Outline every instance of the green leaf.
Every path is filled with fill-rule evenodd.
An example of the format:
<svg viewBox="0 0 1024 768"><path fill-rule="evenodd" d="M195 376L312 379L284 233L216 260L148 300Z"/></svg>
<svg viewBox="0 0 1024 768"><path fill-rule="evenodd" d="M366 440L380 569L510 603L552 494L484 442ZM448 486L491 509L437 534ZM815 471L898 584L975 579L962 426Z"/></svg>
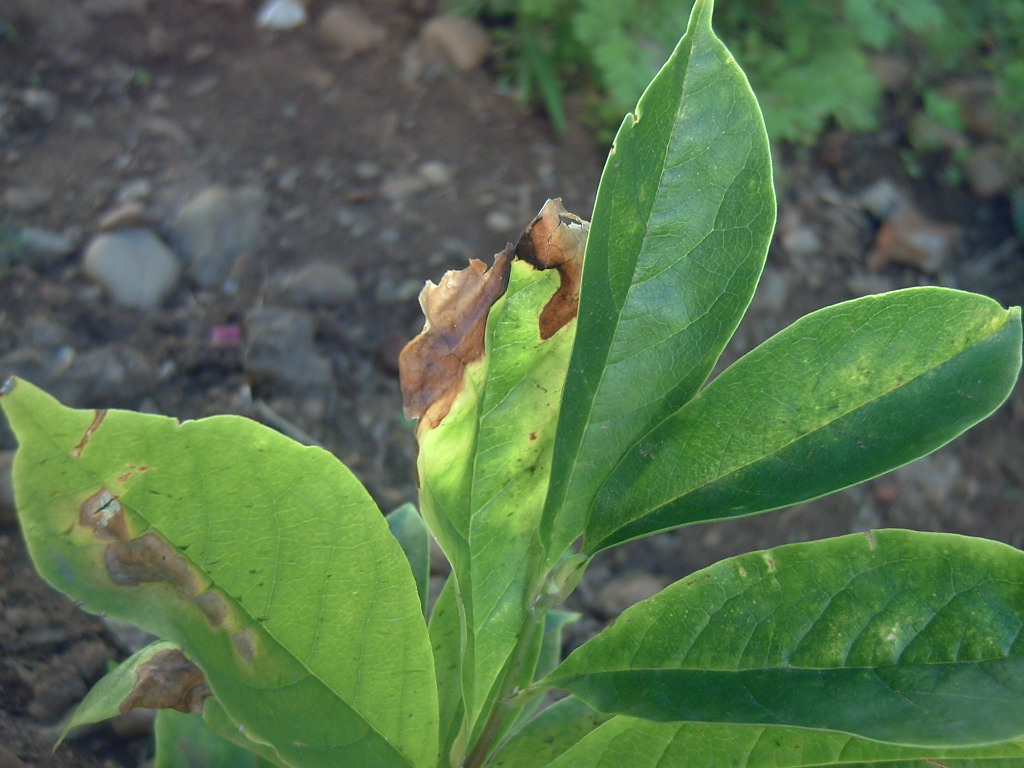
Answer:
<svg viewBox="0 0 1024 768"><path fill-rule="evenodd" d="M390 513L386 518L391 532L402 548L408 561L416 584L424 614L426 613L429 589L430 567L430 533L414 504L407 503Z"/></svg>
<svg viewBox="0 0 1024 768"><path fill-rule="evenodd" d="M928 748L893 746L842 734L793 728L699 723L659 723L619 716L600 726L554 760L543 764L551 768L616 768L627 765L631 768L823 768L835 766L846 768L1016 768L1024 763L1024 742L1018 741L989 746L961 748ZM511 762L502 768L531 768L541 763Z"/></svg>
<svg viewBox="0 0 1024 768"><path fill-rule="evenodd" d="M502 671L520 638L532 589L538 579L542 554L537 532L550 469L558 405L576 323L571 323L548 338L541 338L538 318L560 286L559 275L553 270L539 270L521 260L512 261L507 291L491 306L486 326L485 353L479 362L465 368L466 383L447 416L435 428L418 427L420 495L423 512L435 531L451 560L467 626L463 661L464 698L471 731L501 682Z"/></svg>
<svg viewBox="0 0 1024 768"><path fill-rule="evenodd" d="M797 544L731 558L693 575L625 611L611 627L575 651L544 683L567 689L598 710L664 721L697 721L795 726L842 731L882 741L923 746L965 746L1022 738L1024 724L1024 553L997 542L952 535L885 530L804 544Z"/></svg>
<svg viewBox="0 0 1024 768"><path fill-rule="evenodd" d="M585 736L613 716L597 712L575 697L569 696L549 706L521 728L498 750L491 764L493 768L535 768L549 765L553 760L571 749ZM634 765L633 759L624 760L616 765ZM592 766L591 762L577 762L574 766Z"/></svg>
<svg viewBox="0 0 1024 768"><path fill-rule="evenodd" d="M545 617L545 624L541 647L535 673L537 679L546 675L554 669L561 660L562 651L563 633L565 627L577 621L581 616L578 612L559 610L551 610Z"/></svg>
<svg viewBox="0 0 1024 768"><path fill-rule="evenodd" d="M101 722L136 708L180 707L185 711L200 711L204 698L210 692L200 671L185 658L177 644L158 640L141 649L102 677L85 696L66 725L57 742L58 747L70 730L81 725Z"/></svg>
<svg viewBox="0 0 1024 768"><path fill-rule="evenodd" d="M14 463L14 486L23 530L35 565L49 582L93 611L107 611L177 644L198 664L228 715L253 741L274 744L287 762L295 766L337 765L340 761L401 768L435 765L437 745L436 693L429 644L416 590L406 559L366 491L342 464L321 449L304 447L259 424L237 417L217 417L179 424L170 418L117 411L77 411L66 408L25 381L10 380L0 401L20 444Z"/></svg>
<svg viewBox="0 0 1024 768"><path fill-rule="evenodd" d="M224 739L212 731L199 713L187 714L173 710L163 709L158 711L154 730L156 745L154 768L254 768L273 765L259 758L252 753Z"/></svg>
<svg viewBox="0 0 1024 768"><path fill-rule="evenodd" d="M711 29L712 2L696 2L687 33L619 130L602 176L587 245L578 320L578 344L574 347L561 409L551 479L542 530L550 566L584 530L593 497L621 456L654 426L686 403L704 382L746 310L761 272L774 224L775 207L768 142L758 105L741 70Z"/></svg>
<svg viewBox="0 0 1024 768"><path fill-rule="evenodd" d="M583 548L591 553L627 540L677 526L764 511L814 498L884 473L933 451L991 413L1011 392L1021 365L1020 309L1005 310L985 296L927 286L863 298L826 308L804 317L745 356L719 376L693 400L640 441L619 463L596 499Z"/></svg>
<svg viewBox="0 0 1024 768"><path fill-rule="evenodd" d="M439 766L450 766L449 758L452 748L458 738L464 719L464 711L462 695L462 664L463 626L460 614L454 577L449 577L436 601L431 614L428 629L433 655L438 692L440 732L440 749Z"/></svg>
<svg viewBox="0 0 1024 768"><path fill-rule="evenodd" d="M259 757L262 762L258 765L290 766L282 757L278 750L271 744L258 740L230 717L214 696L206 700L202 713L204 722L214 734L231 743Z"/></svg>

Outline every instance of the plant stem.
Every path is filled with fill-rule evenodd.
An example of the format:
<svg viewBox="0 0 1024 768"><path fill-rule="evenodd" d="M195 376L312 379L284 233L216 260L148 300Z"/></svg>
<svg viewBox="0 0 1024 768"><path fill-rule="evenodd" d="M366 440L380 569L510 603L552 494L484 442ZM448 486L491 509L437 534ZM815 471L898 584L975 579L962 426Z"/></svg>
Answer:
<svg viewBox="0 0 1024 768"><path fill-rule="evenodd" d="M543 631L544 619L547 610L530 612L511 655L499 695L495 699L490 712L477 740L461 767L466 768L481 768L496 738L509 715L520 709L522 705L510 706L510 701L517 695L517 682L536 632Z"/></svg>

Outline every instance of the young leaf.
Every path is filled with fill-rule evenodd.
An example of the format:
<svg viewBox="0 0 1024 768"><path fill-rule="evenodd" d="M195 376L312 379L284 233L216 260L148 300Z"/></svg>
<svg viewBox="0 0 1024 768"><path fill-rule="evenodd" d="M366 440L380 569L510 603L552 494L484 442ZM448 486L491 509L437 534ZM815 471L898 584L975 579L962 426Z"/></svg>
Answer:
<svg viewBox="0 0 1024 768"><path fill-rule="evenodd" d="M199 714L186 714L173 710L162 709L158 711L154 730L156 749L154 768L197 768L209 766L219 768L262 768L275 765L215 734Z"/></svg>
<svg viewBox="0 0 1024 768"><path fill-rule="evenodd" d="M960 748L930 748L895 746L835 733L774 726L727 725L711 723L660 723L619 716L598 727L550 762L543 764L550 768L563 768L628 766L632 768L836 768L1018 768L1024 760L1024 742L1017 741L988 746ZM520 762L498 763L503 768L531 768L538 763Z"/></svg>
<svg viewBox="0 0 1024 768"><path fill-rule="evenodd" d="M25 381L10 380L0 402L20 443L14 464L14 484L23 531L36 567L52 584L94 611L108 611L181 646L203 671L216 699L253 742L274 744L284 760L295 766L336 765L339 761L403 768L433 766L437 756L437 703L429 644L416 590L405 557L366 491L342 464L321 449L304 447L259 424L237 417L217 417L179 424L171 418L118 411L69 410Z"/></svg>
<svg viewBox="0 0 1024 768"><path fill-rule="evenodd" d="M188 713L200 713L210 690L203 674L193 662L186 658L178 646L167 641L157 641L141 649L100 679L83 699L66 725L57 743L59 745L70 730L80 725L100 722L137 708L159 709L170 708Z"/></svg>
<svg viewBox="0 0 1024 768"><path fill-rule="evenodd" d="M746 310L761 272L774 224L775 208L768 143L760 111L743 73L711 29L712 1L696 1L685 37L620 128L601 179L586 253L578 320L578 344L574 347L560 414L549 496L545 508L542 533L550 566L584 530L591 501L617 460L647 431L684 405L704 382Z"/></svg>
<svg viewBox="0 0 1024 768"><path fill-rule="evenodd" d="M403 351L401 362L407 413L421 418L417 430L421 510L452 563L467 628L462 661L465 706L472 739L482 713L505 680L504 669L520 639L532 593L539 579L543 555L537 533L548 482L559 400L574 335L579 263L588 225L562 208L560 201L549 201L524 233L510 263L508 251L498 255L492 269L484 273L479 262L460 273L448 273L438 287L428 286L420 300L429 321L424 332ZM495 299L495 284L505 288Z"/></svg>
<svg viewBox="0 0 1024 768"><path fill-rule="evenodd" d="M415 505L408 502L387 515L389 529L404 551L413 574L421 602L423 613L426 613L429 587L430 567L430 534Z"/></svg>
<svg viewBox="0 0 1024 768"><path fill-rule="evenodd" d="M997 542L952 535L883 530L812 543L791 545L731 558L695 574L625 611L613 625L577 650L544 681L568 689L595 709L663 721L697 721L791 726L842 731L881 741L922 746L968 746L1022 738L1024 729L1024 553Z"/></svg>
<svg viewBox="0 0 1024 768"><path fill-rule="evenodd" d="M680 525L759 512L814 498L879 475L933 451L991 413L1006 399L1016 380L1022 362L1020 309L1005 310L985 296L926 286L867 297L825 308L794 323L731 366L688 404L647 435L621 460L596 498L583 549L591 553L629 539Z"/></svg>
<svg viewBox="0 0 1024 768"><path fill-rule="evenodd" d="M450 753L457 739L464 720L464 710L462 696L462 658L463 632L454 577L449 577L436 601L431 614L428 629L433 655L438 692L440 735L440 755L438 765L443 768L450 766Z"/></svg>

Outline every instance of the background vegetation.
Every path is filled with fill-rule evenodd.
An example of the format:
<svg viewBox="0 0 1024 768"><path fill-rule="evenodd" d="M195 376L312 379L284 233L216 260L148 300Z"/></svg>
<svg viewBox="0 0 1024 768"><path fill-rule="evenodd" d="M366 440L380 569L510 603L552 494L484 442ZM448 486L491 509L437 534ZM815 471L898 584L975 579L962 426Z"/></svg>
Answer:
<svg viewBox="0 0 1024 768"><path fill-rule="evenodd" d="M716 30L738 57L759 97L771 139L811 144L823 128L834 124L851 131L869 131L878 127L887 90L894 91L896 113L906 118L910 154L936 151L949 152L953 180L972 139L998 140L1017 189L1021 189L1024 148L1024 0L831 0L731 0L717 4ZM623 112L629 111L686 26L692 3L687 0L446 0L453 11L478 17L492 28L498 42L498 65L526 101L541 104L561 132L569 93L609 140Z"/></svg>

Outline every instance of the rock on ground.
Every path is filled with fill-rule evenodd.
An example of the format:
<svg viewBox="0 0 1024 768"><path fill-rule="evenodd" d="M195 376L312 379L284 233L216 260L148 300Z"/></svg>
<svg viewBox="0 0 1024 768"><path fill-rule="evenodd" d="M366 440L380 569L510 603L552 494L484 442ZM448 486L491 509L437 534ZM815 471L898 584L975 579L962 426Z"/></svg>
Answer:
<svg viewBox="0 0 1024 768"><path fill-rule="evenodd" d="M316 25L316 33L320 40L335 47L343 56L355 55L370 50L381 42L386 36L385 30L366 15L362 8L348 3L330 6L319 18Z"/></svg>
<svg viewBox="0 0 1024 768"><path fill-rule="evenodd" d="M314 345L315 325L313 317L305 312L274 307L266 307L250 315L247 325L246 367L253 382L286 392L317 394L328 390L334 386L334 378L330 361L318 353Z"/></svg>
<svg viewBox="0 0 1024 768"><path fill-rule="evenodd" d="M466 18L446 15L436 17L427 22L421 32L420 42L428 58L440 60L459 71L469 71L480 65L490 53L491 47L490 36L481 24Z"/></svg>
<svg viewBox="0 0 1024 768"><path fill-rule="evenodd" d="M207 188L194 197L179 210L171 226L175 241L190 261L190 272L202 288L218 288L227 278L237 256L256 250L262 244L262 228L266 199L262 190L254 187L231 189L216 185Z"/></svg>
<svg viewBox="0 0 1024 768"><path fill-rule="evenodd" d="M122 305L143 310L155 310L171 294L178 282L181 266L169 248L149 229L135 228L100 234L89 244L84 256L84 268L86 273L102 285L116 302Z"/></svg>
<svg viewBox="0 0 1024 768"><path fill-rule="evenodd" d="M285 303L297 305L315 305L338 306L357 297L359 284L349 271L339 265L324 261L317 261L302 267L286 275L282 281L281 294L280 298Z"/></svg>

